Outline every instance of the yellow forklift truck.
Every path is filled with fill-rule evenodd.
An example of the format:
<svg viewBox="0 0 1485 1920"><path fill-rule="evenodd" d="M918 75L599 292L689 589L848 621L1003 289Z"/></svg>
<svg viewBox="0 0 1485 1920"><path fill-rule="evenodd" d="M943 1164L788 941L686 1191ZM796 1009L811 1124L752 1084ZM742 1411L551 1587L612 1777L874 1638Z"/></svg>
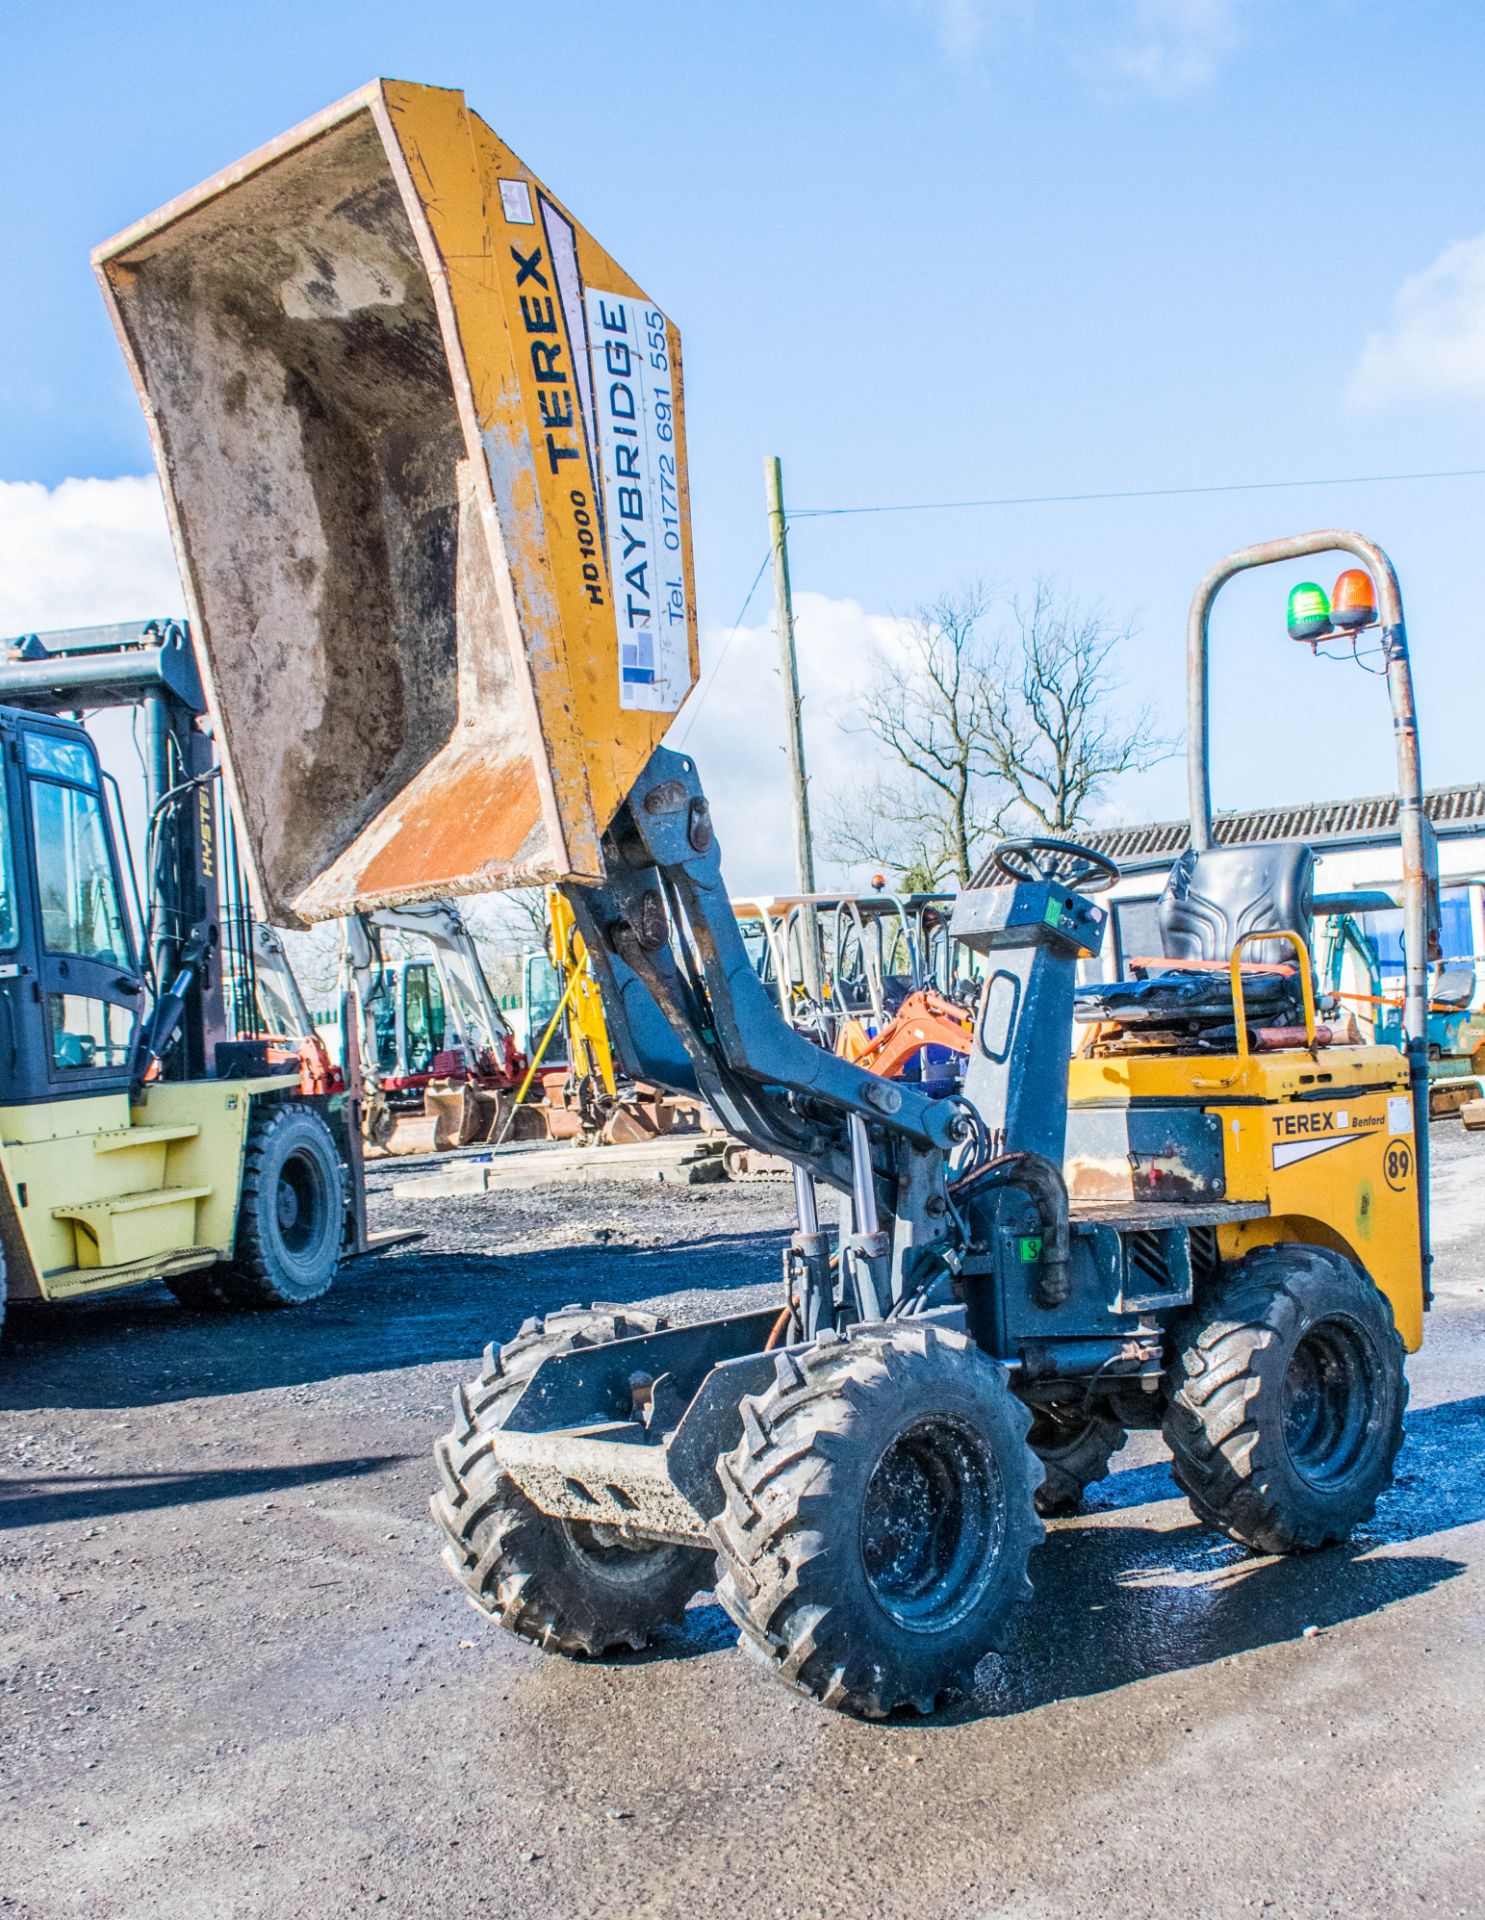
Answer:
<svg viewBox="0 0 1485 1920"><path fill-rule="evenodd" d="M0 1236L4 1262L0 1299L66 1301L161 1279L189 1305L295 1305L330 1287L343 1253L364 1245L358 1134L347 1122L348 1095L304 1096L298 1072L271 1068L267 1041L241 1037L243 976L232 968L232 926L224 926L222 876L231 851L215 796L216 769L189 632L180 623L162 621L21 637L0 656ZM117 786L75 712L127 707L143 718L148 845L142 897L123 833Z"/></svg>
<svg viewBox="0 0 1485 1920"><path fill-rule="evenodd" d="M1159 958L1083 1013L1098 1038L1071 1060L1078 964L1101 946L1111 863L1069 842L1003 842L988 883L958 896L950 929L985 965L971 1053L957 1093L877 1077L793 1031L752 964L725 887L716 833L695 761L660 744L697 669L678 337L673 323L456 93L383 81L364 89L101 248L96 260L149 417L260 894L273 921L312 920L414 898L550 881L562 887L598 977L617 1068L705 1103L732 1135L792 1166L798 1217L776 1303L678 1327L623 1307L574 1308L531 1323L477 1367L436 1454L447 1563L475 1607L550 1651L585 1656L643 1643L709 1586L777 1677L826 1705L875 1716L961 1693L1026 1601L1047 1463L1089 1427L1164 1426L1180 1480L1203 1517L1259 1551L1302 1551L1345 1538L1391 1481L1406 1397L1403 1349L1419 1342L1428 1272L1423 1037L1428 875L1402 602L1386 556L1353 534L1320 533L1235 554L1204 580L1191 610L1193 847L1170 877ZM1213 847L1206 783L1206 641L1212 596L1233 573L1339 547L1379 591L1407 864L1409 1052L1342 1044L1318 1022L1309 956L1307 849Z"/></svg>

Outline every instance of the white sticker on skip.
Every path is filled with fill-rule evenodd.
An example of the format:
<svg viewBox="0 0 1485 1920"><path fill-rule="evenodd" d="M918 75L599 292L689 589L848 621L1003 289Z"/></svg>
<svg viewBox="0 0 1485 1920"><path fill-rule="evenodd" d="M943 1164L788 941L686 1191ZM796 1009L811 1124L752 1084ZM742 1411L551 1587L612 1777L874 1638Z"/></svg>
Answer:
<svg viewBox="0 0 1485 1920"><path fill-rule="evenodd" d="M1407 1096L1389 1096L1387 1103L1387 1121L1389 1135L1399 1135L1413 1133L1413 1110L1411 1098Z"/></svg>
<svg viewBox="0 0 1485 1920"><path fill-rule="evenodd" d="M535 224L529 185L522 179L501 179L498 184L503 214L508 223L523 224Z"/></svg>
<svg viewBox="0 0 1485 1920"><path fill-rule="evenodd" d="M684 583L674 394L665 315L643 301L589 287L586 291L586 321L597 413L611 586L617 628L620 706L626 709L674 712L691 686L688 624Z"/></svg>

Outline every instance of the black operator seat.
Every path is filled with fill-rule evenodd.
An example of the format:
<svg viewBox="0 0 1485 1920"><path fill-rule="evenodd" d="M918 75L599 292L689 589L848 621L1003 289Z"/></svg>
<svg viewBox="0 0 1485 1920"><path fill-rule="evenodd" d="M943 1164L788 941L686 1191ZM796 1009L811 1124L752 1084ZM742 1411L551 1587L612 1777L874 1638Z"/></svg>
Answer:
<svg viewBox="0 0 1485 1920"><path fill-rule="evenodd" d="M1255 846L1188 850L1175 862L1158 906L1164 958L1176 964L1168 969L1136 960L1145 977L1079 988L1077 1018L1132 1027L1205 1029L1233 1024L1234 1012L1228 967L1234 947L1241 936L1295 932L1309 944L1313 911L1314 854L1307 844L1291 841ZM1303 998L1296 953L1288 942L1251 942L1244 946L1243 965L1261 969L1244 975L1244 1000L1248 1024L1255 1026L1302 1026Z"/></svg>
<svg viewBox="0 0 1485 1920"><path fill-rule="evenodd" d="M1308 942L1313 911L1314 854L1308 844L1288 840L1254 847L1223 847L1185 853L1175 862L1158 908L1164 953L1168 958L1228 963L1237 940L1246 935L1292 931ZM1293 959L1293 949L1287 946L1255 951L1266 959Z"/></svg>

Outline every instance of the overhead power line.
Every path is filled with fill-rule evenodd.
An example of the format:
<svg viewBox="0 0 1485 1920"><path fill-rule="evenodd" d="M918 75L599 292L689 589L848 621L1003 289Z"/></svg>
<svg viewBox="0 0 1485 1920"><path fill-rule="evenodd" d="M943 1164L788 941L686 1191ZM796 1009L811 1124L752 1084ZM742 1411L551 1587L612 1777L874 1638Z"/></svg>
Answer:
<svg viewBox="0 0 1485 1920"><path fill-rule="evenodd" d="M944 501L885 503L813 508L791 508L788 522L806 519L906 513L921 513L1157 499L1347 486L1394 484L1485 478L1485 468L1421 471L1417 472L1126 489ZM721 667L749 609L771 555L766 551L737 617L727 630L723 646L690 700L688 718L676 744L683 744L715 683Z"/></svg>
<svg viewBox="0 0 1485 1920"><path fill-rule="evenodd" d="M875 514L941 512L980 509L1137 500L1358 485L1392 484L1485 477L1484 468L1405 473L1111 490L944 501L887 503L847 506L791 509L790 520Z"/></svg>
<svg viewBox="0 0 1485 1920"><path fill-rule="evenodd" d="M772 556L772 546L765 551L739 613L726 631L726 638L703 682L699 683L692 696L687 720L676 741L676 747L683 746L691 731L701 708L715 683L719 671L737 633L741 628L759 584Z"/></svg>

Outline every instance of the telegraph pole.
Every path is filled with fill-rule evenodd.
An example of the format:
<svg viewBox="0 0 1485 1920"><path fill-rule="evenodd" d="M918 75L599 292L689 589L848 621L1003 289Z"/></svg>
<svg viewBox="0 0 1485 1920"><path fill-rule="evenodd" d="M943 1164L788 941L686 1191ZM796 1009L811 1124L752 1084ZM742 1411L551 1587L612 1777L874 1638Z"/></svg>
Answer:
<svg viewBox="0 0 1485 1920"><path fill-rule="evenodd" d="M796 878L800 892L814 892L815 883L803 741L801 711L780 459L771 455L764 461L781 674L786 712L786 741L791 787L795 841Z"/></svg>

